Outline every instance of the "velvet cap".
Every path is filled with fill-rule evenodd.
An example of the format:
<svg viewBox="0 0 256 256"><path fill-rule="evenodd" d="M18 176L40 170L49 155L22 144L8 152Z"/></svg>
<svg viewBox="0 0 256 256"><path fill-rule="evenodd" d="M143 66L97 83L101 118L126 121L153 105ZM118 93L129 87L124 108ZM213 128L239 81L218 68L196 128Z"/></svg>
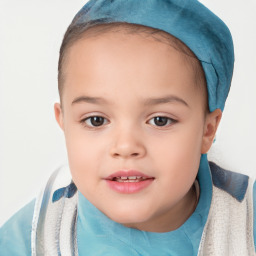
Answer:
<svg viewBox="0 0 256 256"><path fill-rule="evenodd" d="M225 103L230 87L232 78L234 63L234 53L232 37L229 30L222 20L219 18L197 0L89 0L77 14L73 20L72 25L81 25L89 23L101 24L108 23L122 22L146 26L167 32L180 40L188 46L200 61L204 71L207 83L208 97L208 104L211 112L218 108L223 111Z"/></svg>

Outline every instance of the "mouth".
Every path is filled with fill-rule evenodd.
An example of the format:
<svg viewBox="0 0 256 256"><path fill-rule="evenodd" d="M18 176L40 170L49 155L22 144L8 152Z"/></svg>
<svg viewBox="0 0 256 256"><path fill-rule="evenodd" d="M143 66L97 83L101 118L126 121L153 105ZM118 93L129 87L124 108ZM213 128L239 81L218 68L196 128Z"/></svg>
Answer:
<svg viewBox="0 0 256 256"><path fill-rule="evenodd" d="M117 176L119 177L115 177L111 180L113 181L120 182L140 182L145 180L148 179L148 178L140 176Z"/></svg>
<svg viewBox="0 0 256 256"><path fill-rule="evenodd" d="M115 191L121 193L127 194L136 193L144 189L150 185L154 180L155 178L151 176L146 175L140 172L132 170L128 170L130 171L120 171L112 174L105 179L110 188Z"/></svg>

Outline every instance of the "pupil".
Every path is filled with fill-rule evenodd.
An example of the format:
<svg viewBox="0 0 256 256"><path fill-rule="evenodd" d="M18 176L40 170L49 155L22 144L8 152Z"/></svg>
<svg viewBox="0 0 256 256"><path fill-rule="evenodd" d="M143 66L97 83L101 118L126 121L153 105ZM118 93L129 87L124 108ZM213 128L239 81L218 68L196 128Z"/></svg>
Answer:
<svg viewBox="0 0 256 256"><path fill-rule="evenodd" d="M165 117L156 117L155 116L154 121L157 126L163 126L167 124L168 119Z"/></svg>
<svg viewBox="0 0 256 256"><path fill-rule="evenodd" d="M91 122L93 126L99 126L103 124L104 122L104 118L102 117L96 116L91 118Z"/></svg>

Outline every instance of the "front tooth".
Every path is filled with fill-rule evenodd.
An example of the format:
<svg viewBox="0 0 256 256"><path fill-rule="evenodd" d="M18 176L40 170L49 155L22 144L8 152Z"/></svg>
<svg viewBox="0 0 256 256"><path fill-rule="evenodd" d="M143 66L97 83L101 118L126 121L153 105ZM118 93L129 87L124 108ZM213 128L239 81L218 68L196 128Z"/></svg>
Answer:
<svg viewBox="0 0 256 256"><path fill-rule="evenodd" d="M127 180L127 177L123 176L122 175L121 180Z"/></svg>
<svg viewBox="0 0 256 256"><path fill-rule="evenodd" d="M128 179L132 180L136 180L137 177L135 176L129 176Z"/></svg>

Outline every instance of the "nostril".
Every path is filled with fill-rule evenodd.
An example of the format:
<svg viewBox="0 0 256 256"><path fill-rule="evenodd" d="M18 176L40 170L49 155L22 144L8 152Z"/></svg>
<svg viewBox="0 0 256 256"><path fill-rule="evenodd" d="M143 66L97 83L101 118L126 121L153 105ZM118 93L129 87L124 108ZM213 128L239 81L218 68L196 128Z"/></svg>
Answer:
<svg viewBox="0 0 256 256"><path fill-rule="evenodd" d="M135 157L139 156L139 153L131 153L130 155L131 157ZM123 154L115 153L113 155L114 157L118 157L122 155ZM128 156L128 155L127 154L127 156Z"/></svg>
<svg viewBox="0 0 256 256"><path fill-rule="evenodd" d="M129 158L129 157L133 158L137 158L141 157L145 155L146 151L145 147L142 145L137 144L129 142L130 143L121 143L113 145L110 149L110 155L115 158Z"/></svg>
<svg viewBox="0 0 256 256"><path fill-rule="evenodd" d="M137 157L141 154L137 153L125 154L115 153L111 156L116 157Z"/></svg>

